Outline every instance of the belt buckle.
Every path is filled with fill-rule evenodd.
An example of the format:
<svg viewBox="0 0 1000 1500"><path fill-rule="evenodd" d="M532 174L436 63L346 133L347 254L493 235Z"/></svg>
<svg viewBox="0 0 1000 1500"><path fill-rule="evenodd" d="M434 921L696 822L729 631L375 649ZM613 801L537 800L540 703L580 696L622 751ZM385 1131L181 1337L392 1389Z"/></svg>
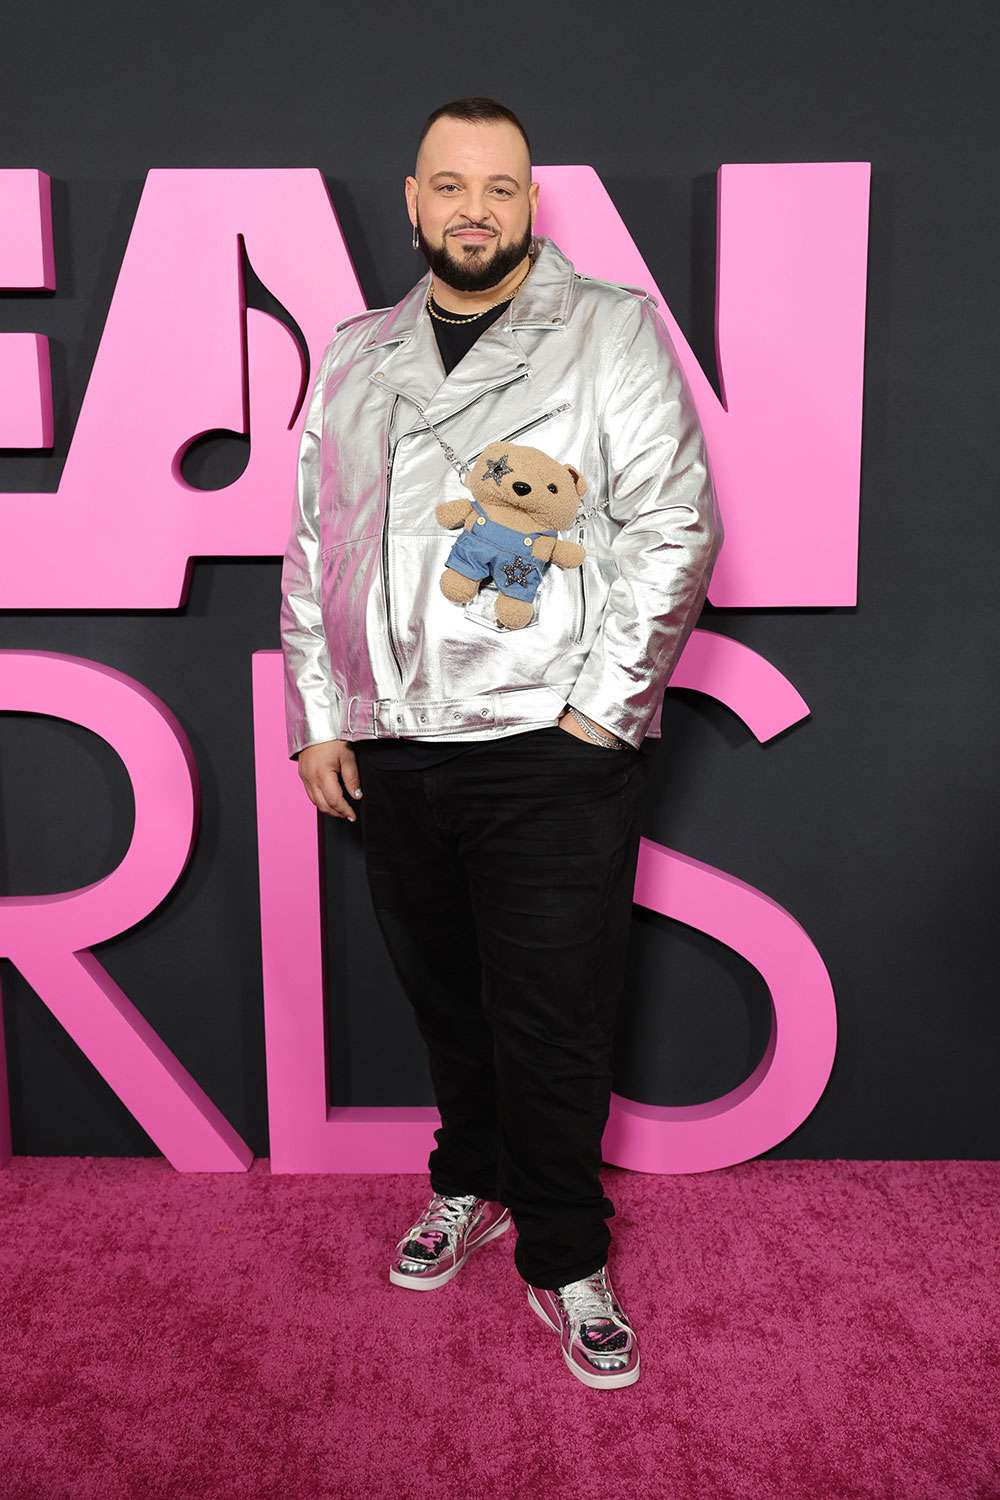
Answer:
<svg viewBox="0 0 1000 1500"><path fill-rule="evenodd" d="M380 731L380 713L385 705L386 719L391 719L391 706L395 700L384 698L382 699L374 700L372 707L372 730L375 738L392 738L391 728L384 733Z"/></svg>

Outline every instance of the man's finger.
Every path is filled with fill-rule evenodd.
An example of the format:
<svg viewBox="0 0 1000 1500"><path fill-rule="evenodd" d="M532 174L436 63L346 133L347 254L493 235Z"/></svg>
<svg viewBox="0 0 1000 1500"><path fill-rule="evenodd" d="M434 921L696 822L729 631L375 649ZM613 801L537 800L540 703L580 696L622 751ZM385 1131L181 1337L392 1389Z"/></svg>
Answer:
<svg viewBox="0 0 1000 1500"><path fill-rule="evenodd" d="M321 774L317 779L317 789L326 806L321 805L320 810L352 822L357 822L356 815L346 800L336 771L331 769Z"/></svg>
<svg viewBox="0 0 1000 1500"><path fill-rule="evenodd" d="M353 751L346 748L341 757L340 770L340 776L345 788L352 798L358 799L363 795L356 757Z"/></svg>

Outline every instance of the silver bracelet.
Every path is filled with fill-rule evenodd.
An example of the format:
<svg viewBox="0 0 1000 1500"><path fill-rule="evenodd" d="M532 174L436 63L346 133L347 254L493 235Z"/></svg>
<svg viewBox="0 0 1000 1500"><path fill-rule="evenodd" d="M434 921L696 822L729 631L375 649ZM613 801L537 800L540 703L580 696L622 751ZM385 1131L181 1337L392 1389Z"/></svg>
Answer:
<svg viewBox="0 0 1000 1500"><path fill-rule="evenodd" d="M567 703L566 707L588 736L592 740L606 748L618 750L622 748L621 740L613 736L609 738L598 731L595 725L581 714L572 704Z"/></svg>

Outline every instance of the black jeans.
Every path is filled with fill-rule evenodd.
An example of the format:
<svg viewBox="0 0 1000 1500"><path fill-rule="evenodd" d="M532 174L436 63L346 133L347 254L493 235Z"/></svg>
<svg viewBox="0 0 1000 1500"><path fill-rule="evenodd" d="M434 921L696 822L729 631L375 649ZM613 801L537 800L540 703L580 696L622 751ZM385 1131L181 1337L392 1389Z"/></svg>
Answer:
<svg viewBox="0 0 1000 1500"><path fill-rule="evenodd" d="M614 1207L602 1190L601 1143L610 1105L612 1050L630 932L641 806L653 747L606 749L553 726L505 737L420 770L379 769L377 753L355 743L363 794L356 806L364 844L368 882L379 926L424 1040L441 1122L429 1160L432 1191L496 1199L509 1207L518 1233L514 1263L525 1281L550 1289L594 1272L607 1260Z"/></svg>

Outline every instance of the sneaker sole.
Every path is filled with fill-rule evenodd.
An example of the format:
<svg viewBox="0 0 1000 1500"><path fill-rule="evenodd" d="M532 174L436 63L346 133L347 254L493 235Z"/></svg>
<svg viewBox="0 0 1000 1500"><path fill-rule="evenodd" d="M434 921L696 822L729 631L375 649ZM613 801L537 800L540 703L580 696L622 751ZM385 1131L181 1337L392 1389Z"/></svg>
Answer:
<svg viewBox="0 0 1000 1500"><path fill-rule="evenodd" d="M580 1368L560 1345L564 1361L573 1375L588 1387L600 1389L625 1387L638 1381L640 1373L640 1362L638 1356L634 1369L618 1374L610 1374L606 1376L592 1375ZM536 1299L530 1286L527 1291L528 1303L549 1329L558 1334L562 1331L552 1320Z"/></svg>
<svg viewBox="0 0 1000 1500"><path fill-rule="evenodd" d="M462 1258L446 1271L430 1279L398 1270L393 1264L389 1267L389 1279L391 1283L409 1289L421 1291L437 1289L445 1284L461 1270L471 1254L487 1243L501 1236L509 1227L512 1221L508 1210L505 1217L496 1221L482 1236L468 1243Z"/></svg>

